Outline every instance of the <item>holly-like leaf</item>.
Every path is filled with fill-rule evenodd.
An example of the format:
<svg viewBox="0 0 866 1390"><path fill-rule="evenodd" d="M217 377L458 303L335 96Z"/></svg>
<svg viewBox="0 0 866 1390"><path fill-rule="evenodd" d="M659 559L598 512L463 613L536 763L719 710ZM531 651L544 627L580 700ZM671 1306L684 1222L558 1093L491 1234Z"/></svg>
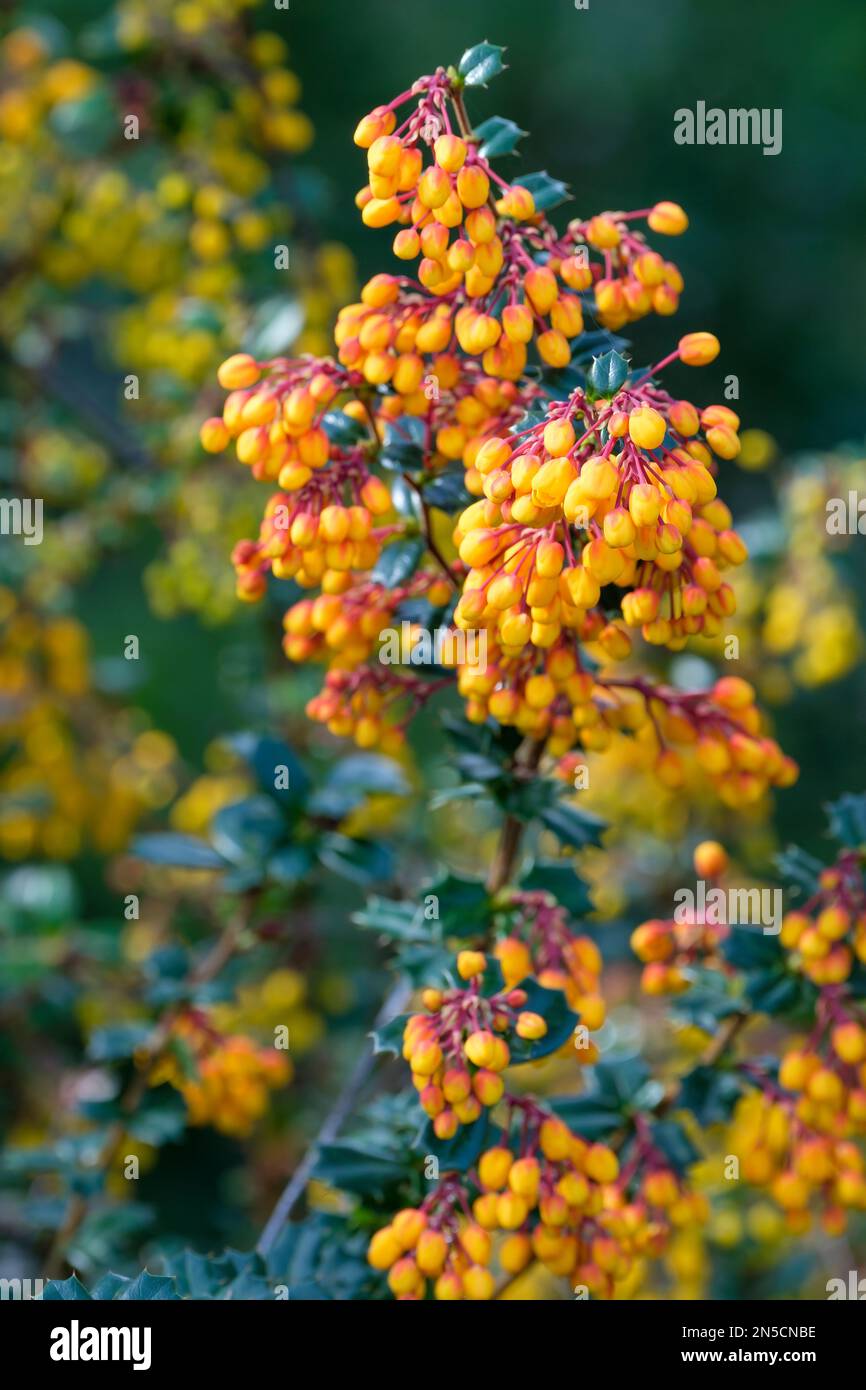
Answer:
<svg viewBox="0 0 866 1390"><path fill-rule="evenodd" d="M577 848L583 848L588 845L599 846L601 841L601 836L606 826L603 820L591 813L563 803L559 803L541 810L540 817L544 825L556 834L562 843Z"/></svg>
<svg viewBox="0 0 866 1390"><path fill-rule="evenodd" d="M411 1015L407 1014L398 1014L390 1020L374 1029L369 1036L373 1042L373 1054L392 1054L399 1057L402 1051L404 1030L407 1022Z"/></svg>
<svg viewBox="0 0 866 1390"><path fill-rule="evenodd" d="M335 833L324 836L318 848L318 855L321 863L344 878L359 884L385 883L392 877L393 863L391 851L384 845L364 839L355 839Z"/></svg>
<svg viewBox="0 0 866 1390"><path fill-rule="evenodd" d="M731 1072L717 1067L698 1065L682 1077L676 1108L690 1111L701 1126L725 1123L730 1119L733 1109L742 1093L742 1086L737 1076Z"/></svg>
<svg viewBox="0 0 866 1390"><path fill-rule="evenodd" d="M481 157L488 160L514 152L518 143L527 133L518 126L510 119L498 116L492 116L480 124L473 132L473 138L479 142L478 152Z"/></svg>
<svg viewBox="0 0 866 1390"><path fill-rule="evenodd" d="M650 1126L650 1136L652 1144L663 1153L674 1170L681 1174L701 1157L678 1120L667 1119L652 1122Z"/></svg>
<svg viewBox="0 0 866 1390"><path fill-rule="evenodd" d="M187 1120L187 1108L182 1096L173 1087L163 1086L149 1092L127 1124L128 1131L138 1140L149 1145L158 1146L179 1138L184 1131Z"/></svg>
<svg viewBox="0 0 866 1390"><path fill-rule="evenodd" d="M603 1140L622 1127L623 1117L618 1108L604 1104L597 1095L580 1095L563 1097L545 1098L544 1104L563 1120L576 1134L592 1142Z"/></svg>
<svg viewBox="0 0 866 1390"><path fill-rule="evenodd" d="M567 185L559 179L553 177L546 171L539 171L522 176L518 183L532 194L535 206L536 212L547 211L569 200L571 196Z"/></svg>
<svg viewBox="0 0 866 1390"><path fill-rule="evenodd" d="M260 790L275 800L285 810L296 813L303 805L309 792L310 778L302 764L290 747L280 739L243 730L225 740L249 766L256 777Z"/></svg>
<svg viewBox="0 0 866 1390"><path fill-rule="evenodd" d="M364 908L352 916L352 922L390 940L407 943L425 942L429 940L431 923L424 921L423 908L412 902L390 900L375 896L368 900Z"/></svg>
<svg viewBox="0 0 866 1390"><path fill-rule="evenodd" d="M505 48L485 41L466 50L463 55L458 66L458 72L466 86L486 86L489 81L503 71L505 66L502 58Z"/></svg>
<svg viewBox="0 0 866 1390"><path fill-rule="evenodd" d="M423 484L422 491L424 499L429 505L450 513L468 505L472 499L465 488L464 473L462 469L458 471L446 471L436 475Z"/></svg>
<svg viewBox="0 0 866 1390"><path fill-rule="evenodd" d="M811 897L818 888L818 878L824 866L822 862L797 846L789 846L775 857L775 865L780 876L788 882L794 885Z"/></svg>
<svg viewBox="0 0 866 1390"><path fill-rule="evenodd" d="M544 988L531 977L521 982L520 988L527 994L527 1001L520 1009L539 1014L547 1023L547 1032L542 1039L532 1040L521 1038L514 1032L509 1035L509 1046L512 1062L518 1064L547 1056L562 1046L573 1034L579 1018L568 1006L564 991Z"/></svg>
<svg viewBox="0 0 866 1390"><path fill-rule="evenodd" d="M416 1151L425 1156L433 1156L438 1159L440 1172L451 1171L465 1172L474 1165L483 1151L495 1142L494 1131L489 1118L489 1112L485 1109L476 1121L467 1125L461 1125L452 1139L440 1140L435 1134L432 1121L427 1121L414 1145Z"/></svg>
<svg viewBox="0 0 866 1390"><path fill-rule="evenodd" d="M315 791L309 801L309 811L311 815L342 819L370 796L406 796L410 790L405 774L400 765L390 758L376 753L359 752L340 759L329 773L323 786Z"/></svg>
<svg viewBox="0 0 866 1390"><path fill-rule="evenodd" d="M211 832L214 846L222 856L236 866L263 865L276 845L286 836L287 824L281 809L268 797L257 795L222 807L213 818Z"/></svg>
<svg viewBox="0 0 866 1390"><path fill-rule="evenodd" d="M136 836L132 842L130 852L134 855L153 863L171 867L194 869L226 869L226 861L217 851L204 841L190 835L168 832L157 832Z"/></svg>
<svg viewBox="0 0 866 1390"><path fill-rule="evenodd" d="M383 1197L387 1188L394 1186L407 1176L406 1164L350 1143L332 1143L319 1145L312 1175L319 1180L341 1190L367 1196L371 1195Z"/></svg>
<svg viewBox="0 0 866 1390"><path fill-rule="evenodd" d="M146 1269L122 1288L116 1297L119 1301L175 1301L179 1299L173 1277L153 1275Z"/></svg>
<svg viewBox="0 0 866 1390"><path fill-rule="evenodd" d="M387 546L382 552L372 572L372 579L387 588L395 588L404 584L415 572L424 553L425 543L421 537L413 537L395 541Z"/></svg>
<svg viewBox="0 0 866 1390"><path fill-rule="evenodd" d="M41 1296L43 1301L91 1301L91 1295L74 1274L65 1280L59 1281L54 1279L45 1285Z"/></svg>
<svg viewBox="0 0 866 1390"><path fill-rule="evenodd" d="M845 793L836 801L827 805L825 809L829 818L829 833L843 847L857 849L866 846L866 793Z"/></svg>
<svg viewBox="0 0 866 1390"><path fill-rule="evenodd" d="M629 374L629 364L625 357L614 349L594 358L587 374L589 384L599 395L612 396L622 387Z"/></svg>
<svg viewBox="0 0 866 1390"><path fill-rule="evenodd" d="M580 918L592 909L588 884L575 871L572 861L536 860L521 880L521 889L528 891L544 891L552 894L558 903L574 918Z"/></svg>
<svg viewBox="0 0 866 1390"><path fill-rule="evenodd" d="M87 1049L88 1056L93 1060L99 1062L115 1061L131 1057L135 1051L145 1044L151 1033L151 1025L144 1022L127 1022L96 1029L90 1036Z"/></svg>
<svg viewBox="0 0 866 1390"><path fill-rule="evenodd" d="M722 944L722 952L729 963L740 969L747 970L772 968L783 962L782 950L777 935L766 934L761 930L735 924Z"/></svg>
<svg viewBox="0 0 866 1390"><path fill-rule="evenodd" d="M322 418L321 423L329 439L338 446L350 447L363 439L367 431L362 421L357 420L341 411L328 411Z"/></svg>
<svg viewBox="0 0 866 1390"><path fill-rule="evenodd" d="M593 1081L598 1093L604 1104L623 1111L634 1103L650 1076L649 1068L644 1059L638 1056L627 1056L598 1063L594 1068Z"/></svg>

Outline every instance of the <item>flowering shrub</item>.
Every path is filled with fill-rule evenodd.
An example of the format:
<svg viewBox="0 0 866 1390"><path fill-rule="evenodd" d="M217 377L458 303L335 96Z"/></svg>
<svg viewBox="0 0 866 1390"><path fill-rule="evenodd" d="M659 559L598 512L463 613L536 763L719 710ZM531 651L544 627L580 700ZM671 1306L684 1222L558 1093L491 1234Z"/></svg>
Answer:
<svg viewBox="0 0 866 1390"><path fill-rule="evenodd" d="M50 1239L51 1297L95 1297L315 1298L471 1300L713 1295L714 1257L739 1217L767 1241L846 1233L866 1209L866 885L866 803L850 795L829 808L839 857L828 867L798 849L743 858L746 836L767 826L771 794L792 787L799 773L758 704L756 668L686 684L690 649L711 657L732 633L748 548L722 495L741 442L736 412L677 394L686 368L711 366L721 349L711 331L674 334L661 361L638 367L621 329L678 311L685 278L659 248L689 225L677 203L553 221L567 188L546 173L504 177L523 132L502 116L478 120L469 100L502 70L502 50L485 41L364 116L354 132L368 170L355 202L365 228L386 231L393 258L336 317L334 354L308 340L297 354L237 343L216 371L225 400L200 428L207 454L228 450L269 493L257 531L232 550L240 601L278 600L292 690L308 692L304 758L273 732L235 734L174 801L169 830L143 828L113 872L126 891L150 889L166 909L132 933L110 1004L81 998L78 1025L103 1089L93 1096L79 1077L74 1120L56 1126L66 1160L39 1184L46 1146L22 1144L15 1167L64 1208ZM194 1129L234 1143L259 1136L263 1184L276 1201L249 1255L148 1248L148 1270L135 1278L132 1244L147 1219L123 1188L131 1159L159 1172L158 1151ZM355 1066L304 1154L293 1139L272 1171L277 1119L317 1059L324 1015L341 1012L332 964L365 979L365 932L383 949L395 982L377 998L371 1046ZM266 62L265 104L240 103L259 140L293 149L289 73ZM125 32L144 44L168 22L203 35L208 8L124 6ZM636 825L675 839L663 870L636 876L606 912L630 866ZM221 263L233 211L218 200L195 212L194 253ZM689 817L712 804L720 839L697 840ZM631 1026L622 1002L639 971L644 1010ZM112 1221L109 1261L98 1235ZM116 1255L126 1272L101 1278Z"/></svg>

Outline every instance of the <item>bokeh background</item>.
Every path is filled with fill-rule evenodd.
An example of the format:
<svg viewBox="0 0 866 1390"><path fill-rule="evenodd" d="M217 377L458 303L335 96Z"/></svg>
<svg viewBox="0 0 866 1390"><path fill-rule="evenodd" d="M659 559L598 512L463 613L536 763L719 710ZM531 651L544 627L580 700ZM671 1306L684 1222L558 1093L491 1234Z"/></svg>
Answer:
<svg viewBox="0 0 866 1390"><path fill-rule="evenodd" d="M6 968L3 1122L10 1147L48 1144L55 1098L74 1083L81 1040L124 1008L134 965L177 928L192 944L206 938L214 898L169 875L150 880L126 851L134 831L162 826L204 834L214 813L248 785L248 773L220 740L239 728L277 729L318 769L333 756L302 717L316 674L291 671L279 653L280 585L264 609L235 604L229 549L255 526L262 493L235 465L202 454L197 424L217 406L216 364L235 349L326 351L335 309L389 258L389 234L365 231L352 201L365 165L350 138L358 116L481 38L507 45L510 67L489 92L473 93L472 116L508 115L527 131L519 168L545 168L568 183L574 198L558 217L675 199L688 209L691 230L675 249L687 284L674 330L712 329L724 351L700 383L708 399L721 399L724 375L738 375L743 426L755 430L741 464L728 465L725 492L755 557L741 583L742 668L757 685L783 745L803 766L799 784L746 823L707 819L758 873L788 841L826 853L824 803L863 784L866 683L862 637L863 537L827 537L824 501L861 485L864 464L861 326L866 308L865 29L857 3L765 5L593 0L585 11L566 0L466 0L453 4L293 0L286 11L254 0L60 0L50 7L3 4L0 100L0 493L45 497L46 537L38 548L0 537L0 907ZM198 1240L245 1240L328 1106L383 990L377 952L346 928L361 889L330 878L293 908L293 929L273 935L273 1000L298 1012L299 1078L245 1167L231 1138L200 1131L165 1155L141 1199L151 1228ZM673 111L696 104L782 108L784 149L677 147ZM705 814L648 800L636 772L621 766L598 794L607 814L625 806L639 840L640 883L677 868L658 848ZM405 853L420 873L433 845L458 857L488 825L412 825ZM627 920L633 908L615 889L633 842L593 869L599 906ZM117 895L145 887L159 906L117 942ZM0 1215L4 1239L21 1252L24 1179L16 1177ZM671 323L654 318L638 328L639 355L649 362L670 348ZM392 830L400 802L381 795L356 809L357 824ZM188 1202L203 1161L226 1199L203 1210ZM435 734L422 727L420 780L439 777ZM44 1227L58 1211L50 1184L26 1191ZM255 1031L269 1016L261 998L236 1025ZM97 1230L81 1258L97 1268L106 1252ZM274 269L275 245L290 247L290 270ZM706 676L709 649L680 673ZM139 637L139 660L123 659L127 635ZM137 141L122 136L128 114L141 123ZM693 388L684 369L671 388Z"/></svg>

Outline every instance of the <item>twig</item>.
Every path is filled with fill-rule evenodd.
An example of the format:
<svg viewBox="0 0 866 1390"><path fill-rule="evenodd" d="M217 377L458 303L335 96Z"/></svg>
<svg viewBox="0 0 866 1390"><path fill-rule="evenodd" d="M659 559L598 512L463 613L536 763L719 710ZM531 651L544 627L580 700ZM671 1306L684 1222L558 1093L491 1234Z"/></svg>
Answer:
<svg viewBox="0 0 866 1390"><path fill-rule="evenodd" d="M335 1139L354 1106L375 1065L375 1054L370 1047L360 1057L317 1135L281 1193L261 1233L256 1249L262 1257L268 1254L287 1221L295 1204L303 1193L317 1159L319 1147ZM391 990L377 1014L373 1027L379 1027L401 1011L411 995L411 987L400 980Z"/></svg>

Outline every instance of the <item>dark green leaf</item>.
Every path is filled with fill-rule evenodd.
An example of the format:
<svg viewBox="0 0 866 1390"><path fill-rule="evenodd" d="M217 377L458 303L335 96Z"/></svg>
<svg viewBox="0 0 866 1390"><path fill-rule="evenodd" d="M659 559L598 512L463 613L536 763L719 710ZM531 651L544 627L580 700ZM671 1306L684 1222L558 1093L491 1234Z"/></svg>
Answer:
<svg viewBox="0 0 866 1390"><path fill-rule="evenodd" d="M537 860L521 880L521 888L527 891L544 891L552 894L555 899L574 918L581 918L592 909L588 884L575 872L573 861Z"/></svg>
<svg viewBox="0 0 866 1390"><path fill-rule="evenodd" d="M762 930L739 925L735 925L730 930L730 934L722 944L722 952L729 963L740 969L749 970L759 968L766 969L779 965L782 960L782 950L777 935L765 934Z"/></svg>
<svg viewBox="0 0 866 1390"><path fill-rule="evenodd" d="M829 828L831 836L845 848L856 849L866 846L866 793L845 793L836 801L827 805L825 809L829 818Z"/></svg>
<svg viewBox="0 0 866 1390"><path fill-rule="evenodd" d="M548 1026L548 1030L544 1037L534 1041L521 1038L515 1033L509 1035L509 1045L512 1061L516 1064L537 1059L548 1055L560 1048L573 1034L579 1018L568 1007L564 991L544 988L531 977L521 982L520 988L527 994L527 1000L522 1009L537 1013L544 1018Z"/></svg>
<svg viewBox="0 0 866 1390"><path fill-rule="evenodd" d="M91 1295L75 1275L72 1275L64 1281L52 1280L44 1287L42 1294L42 1301L91 1301Z"/></svg>
<svg viewBox="0 0 866 1390"><path fill-rule="evenodd" d="M622 1127L622 1116L618 1108L604 1105L596 1095L581 1095L552 1098L545 1098L544 1104L556 1114L580 1136L594 1142L606 1138Z"/></svg>
<svg viewBox="0 0 866 1390"><path fill-rule="evenodd" d="M134 1279L124 1286L117 1296L119 1301L173 1301L179 1298L173 1278L153 1275L145 1269Z"/></svg>
<svg viewBox="0 0 866 1390"><path fill-rule="evenodd" d="M566 184L560 180L551 176L547 171L538 171L521 177L517 182L531 193L534 200L536 211L547 211L570 199L571 195Z"/></svg>
<svg viewBox="0 0 866 1390"><path fill-rule="evenodd" d="M473 138L480 142L478 152L481 157L488 160L513 152L519 142L527 133L519 127L510 119L497 116L493 116L482 122L473 132Z"/></svg>
<svg viewBox="0 0 866 1390"><path fill-rule="evenodd" d="M213 818L211 832L214 846L225 859L237 866L262 865L287 831L287 822L281 810L269 797L253 796L221 808Z"/></svg>
<svg viewBox="0 0 866 1390"><path fill-rule="evenodd" d="M349 447L357 443L364 438L367 432L364 423L353 418L341 411L336 410L326 412L321 421L323 427L330 440L339 446Z"/></svg>
<svg viewBox="0 0 866 1390"><path fill-rule="evenodd" d="M393 875L393 860L390 850L384 845L362 839L354 839L334 833L323 837L317 852L322 864L350 881L364 885L374 883L385 884Z"/></svg>
<svg viewBox="0 0 866 1390"><path fill-rule="evenodd" d="M132 840L131 853L150 862L168 866L195 869L225 869L226 861L206 842L190 835L167 832L159 832L137 836Z"/></svg>
<svg viewBox="0 0 866 1390"><path fill-rule="evenodd" d="M135 1051L146 1043L152 1031L151 1025L143 1022L128 1022L96 1029L89 1038L87 1052L91 1059L98 1062L114 1061L131 1057Z"/></svg>
<svg viewBox="0 0 866 1390"><path fill-rule="evenodd" d="M398 1014L387 1022L376 1028L370 1035L373 1041L373 1048L374 1054L392 1054L396 1056L401 1055L403 1043L403 1036L406 1024L411 1014Z"/></svg>
<svg viewBox="0 0 866 1390"><path fill-rule="evenodd" d="M467 86L484 86L493 78L502 72L505 66L502 59L504 48L485 41L470 48L465 51L458 66L458 72Z"/></svg>
<svg viewBox="0 0 866 1390"><path fill-rule="evenodd" d="M729 1071L699 1064L682 1078L676 1108L690 1111L701 1126L725 1123L729 1120L734 1107L742 1092L742 1087L737 1077Z"/></svg>
<svg viewBox="0 0 866 1390"><path fill-rule="evenodd" d="M296 810L302 807L309 793L310 779L304 767L291 748L281 740L269 736L243 731L225 740L249 766L255 775L260 789L286 809ZM288 781L288 786L276 785Z"/></svg>
<svg viewBox="0 0 866 1390"><path fill-rule="evenodd" d="M612 350L594 358L587 374L589 385L599 394L605 396L612 396L622 387L628 376L630 370L628 361L617 351Z"/></svg>
<svg viewBox="0 0 866 1390"><path fill-rule="evenodd" d="M406 1162L399 1162L350 1143L331 1143L319 1145L312 1175L317 1179L341 1190L368 1196L373 1195L384 1196L386 1189L401 1181L407 1174Z"/></svg>
<svg viewBox="0 0 866 1390"><path fill-rule="evenodd" d="M560 803L542 810L541 819L545 826L556 834L562 843L578 848L582 848L588 845L598 846L601 842L601 837L606 825L600 818L589 812L580 810L575 807Z"/></svg>
<svg viewBox="0 0 866 1390"><path fill-rule="evenodd" d="M424 553L425 543L420 536L392 542L384 549L377 562L372 573L372 580L390 589L400 587L414 574Z"/></svg>
<svg viewBox="0 0 866 1390"><path fill-rule="evenodd" d="M775 865L781 877L795 884L810 897L818 889L818 878L824 866L820 861L797 846L789 846L775 857Z"/></svg>
<svg viewBox="0 0 866 1390"><path fill-rule="evenodd" d="M483 1151L493 1143L488 1110L484 1110L476 1121L467 1125L461 1125L452 1139L442 1141L436 1136L431 1120L425 1124L414 1146L416 1151L425 1156L434 1156L438 1159L440 1172L451 1171L464 1172L473 1166Z"/></svg>
<svg viewBox="0 0 866 1390"><path fill-rule="evenodd" d="M680 1123L674 1120L667 1119L652 1122L650 1126L650 1140L665 1156L674 1170L681 1174L688 1167L700 1159L700 1154L691 1141Z"/></svg>

